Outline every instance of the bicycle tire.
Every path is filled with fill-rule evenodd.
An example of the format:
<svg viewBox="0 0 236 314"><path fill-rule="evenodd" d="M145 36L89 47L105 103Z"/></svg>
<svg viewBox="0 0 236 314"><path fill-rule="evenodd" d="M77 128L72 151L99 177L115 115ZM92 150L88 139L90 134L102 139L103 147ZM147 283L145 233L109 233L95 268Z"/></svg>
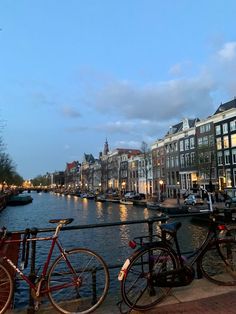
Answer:
<svg viewBox="0 0 236 314"><path fill-rule="evenodd" d="M4 313L9 309L10 303L12 299L13 291L13 281L11 276L8 270L1 264L0 265L0 314Z"/></svg>
<svg viewBox="0 0 236 314"><path fill-rule="evenodd" d="M62 256L60 256L55 260L50 269L48 275L48 280L49 298L53 306L61 313L75 313L86 314L95 310L104 300L107 294L109 286L109 273L107 265L102 258L96 253L88 249L80 248L67 251L67 257L76 273L76 278ZM96 297L95 294L95 289L96 291Z"/></svg>
<svg viewBox="0 0 236 314"><path fill-rule="evenodd" d="M204 277L214 283L219 285L232 286L236 285L236 240L230 238L217 239L212 241L206 248L201 256L199 263L200 269Z"/></svg>
<svg viewBox="0 0 236 314"><path fill-rule="evenodd" d="M168 246L156 243L152 243L137 250L130 258L130 262L125 272L124 278L121 281L121 293L123 301L131 308L135 310L147 310L159 303L168 295L171 289L171 285L168 287L162 287L160 282L158 285L158 279L155 279L155 276L160 275L160 272L174 270L179 267L179 261L177 256L173 249ZM170 283L173 279L173 274L168 277Z"/></svg>

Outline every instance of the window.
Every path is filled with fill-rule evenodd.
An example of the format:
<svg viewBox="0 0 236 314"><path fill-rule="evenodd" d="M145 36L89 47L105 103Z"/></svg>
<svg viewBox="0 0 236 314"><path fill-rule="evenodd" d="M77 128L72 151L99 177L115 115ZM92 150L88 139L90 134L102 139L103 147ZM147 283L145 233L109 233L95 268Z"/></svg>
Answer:
<svg viewBox="0 0 236 314"><path fill-rule="evenodd" d="M231 147L236 147L236 134L232 134L231 137Z"/></svg>
<svg viewBox="0 0 236 314"><path fill-rule="evenodd" d="M223 163L223 157L222 152L218 152L217 155L217 159L218 165L222 165Z"/></svg>
<svg viewBox="0 0 236 314"><path fill-rule="evenodd" d="M236 181L236 169L233 169L233 181L235 187Z"/></svg>
<svg viewBox="0 0 236 314"><path fill-rule="evenodd" d="M181 140L180 143L180 151L184 151L184 147L183 140Z"/></svg>
<svg viewBox="0 0 236 314"><path fill-rule="evenodd" d="M205 131L205 126L203 125L201 126L200 127L200 133L204 133Z"/></svg>
<svg viewBox="0 0 236 314"><path fill-rule="evenodd" d="M209 146L214 146L214 136L213 135L209 135Z"/></svg>
<svg viewBox="0 0 236 314"><path fill-rule="evenodd" d="M224 136L223 139L223 147L225 148L229 148L229 140L228 136Z"/></svg>
<svg viewBox="0 0 236 314"><path fill-rule="evenodd" d="M229 150L225 150L227 151L224 151L225 165L231 164L230 163L230 155Z"/></svg>
<svg viewBox="0 0 236 314"><path fill-rule="evenodd" d="M176 141L173 145L174 145L174 151L178 151L178 146Z"/></svg>
<svg viewBox="0 0 236 314"><path fill-rule="evenodd" d="M228 125L229 124L225 123L223 125L223 134L227 134L228 132Z"/></svg>
<svg viewBox="0 0 236 314"><path fill-rule="evenodd" d="M209 123L205 125L205 132L209 132L211 128L211 127L210 123Z"/></svg>
<svg viewBox="0 0 236 314"><path fill-rule="evenodd" d="M179 165L179 160L177 155L175 158L175 166L178 167Z"/></svg>
<svg viewBox="0 0 236 314"><path fill-rule="evenodd" d="M235 131L236 129L236 120L232 121L230 123L230 131Z"/></svg>
<svg viewBox="0 0 236 314"><path fill-rule="evenodd" d="M235 164L236 164L236 149L232 149L232 163Z"/></svg>
<svg viewBox="0 0 236 314"><path fill-rule="evenodd" d="M221 138L217 138L216 140L217 150L223 149L222 148L222 143Z"/></svg>
<svg viewBox="0 0 236 314"><path fill-rule="evenodd" d="M186 166L189 166L190 164L190 158L189 154L186 154L185 157Z"/></svg>
<svg viewBox="0 0 236 314"><path fill-rule="evenodd" d="M193 151L190 155L190 160L191 164L194 164L195 160L195 154Z"/></svg>
<svg viewBox="0 0 236 314"><path fill-rule="evenodd" d="M171 156L171 167L174 167L174 156Z"/></svg>
<svg viewBox="0 0 236 314"><path fill-rule="evenodd" d="M194 137L191 137L190 140L190 149L194 149L195 147L195 141Z"/></svg>
<svg viewBox="0 0 236 314"><path fill-rule="evenodd" d="M221 126L219 125L218 124L215 128L215 133L216 135L220 135L221 133Z"/></svg>
<svg viewBox="0 0 236 314"><path fill-rule="evenodd" d="M171 158L167 157L166 162L166 167L169 168L170 164L170 159Z"/></svg>
<svg viewBox="0 0 236 314"><path fill-rule="evenodd" d="M198 137L198 146L202 146L203 144L203 140L201 136L199 139Z"/></svg>
<svg viewBox="0 0 236 314"><path fill-rule="evenodd" d="M208 136L204 136L203 139L203 144L204 146L208 146Z"/></svg>
<svg viewBox="0 0 236 314"><path fill-rule="evenodd" d="M184 167L185 163L185 161L184 154L181 154L180 159L180 163L181 167Z"/></svg>
<svg viewBox="0 0 236 314"><path fill-rule="evenodd" d="M186 139L185 142L185 150L189 150L189 139Z"/></svg>
<svg viewBox="0 0 236 314"><path fill-rule="evenodd" d="M200 127L200 133L203 133L211 131L210 130L210 124L209 123L201 126Z"/></svg>
<svg viewBox="0 0 236 314"><path fill-rule="evenodd" d="M230 169L226 169L226 186L228 187L232 187L231 172L231 170Z"/></svg>

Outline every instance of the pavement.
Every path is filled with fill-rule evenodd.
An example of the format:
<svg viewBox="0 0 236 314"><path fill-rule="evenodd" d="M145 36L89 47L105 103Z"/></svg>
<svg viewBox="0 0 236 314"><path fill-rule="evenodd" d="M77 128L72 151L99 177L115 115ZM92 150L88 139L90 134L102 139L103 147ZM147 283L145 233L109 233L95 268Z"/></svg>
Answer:
<svg viewBox="0 0 236 314"><path fill-rule="evenodd" d="M172 289L170 294L164 301L154 308L150 310L141 312L135 311L128 312L134 314L178 314L183 313L200 314L204 313L211 314L236 314L236 287L228 286L218 286L204 279L196 279L189 285L184 287L174 288ZM104 302L94 313L97 314L119 314L121 313L117 305L120 300L120 295L112 296L108 295ZM58 313L53 308L42 306L37 313L44 314L54 314ZM27 313L27 309L10 311L11 314L20 314ZM128 308L122 307L123 311L127 311Z"/></svg>

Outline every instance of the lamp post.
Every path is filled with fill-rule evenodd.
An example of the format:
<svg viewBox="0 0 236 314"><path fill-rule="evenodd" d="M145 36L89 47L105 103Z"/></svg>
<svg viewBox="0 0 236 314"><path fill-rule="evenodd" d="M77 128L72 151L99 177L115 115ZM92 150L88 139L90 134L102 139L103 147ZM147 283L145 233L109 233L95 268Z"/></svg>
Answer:
<svg viewBox="0 0 236 314"><path fill-rule="evenodd" d="M179 208L180 205L180 182L177 182L176 186L177 184L177 204Z"/></svg>
<svg viewBox="0 0 236 314"><path fill-rule="evenodd" d="M162 192L163 182L164 184L163 180L159 180L159 194L158 192L159 196L159 204L162 200L162 197L161 197L163 190Z"/></svg>

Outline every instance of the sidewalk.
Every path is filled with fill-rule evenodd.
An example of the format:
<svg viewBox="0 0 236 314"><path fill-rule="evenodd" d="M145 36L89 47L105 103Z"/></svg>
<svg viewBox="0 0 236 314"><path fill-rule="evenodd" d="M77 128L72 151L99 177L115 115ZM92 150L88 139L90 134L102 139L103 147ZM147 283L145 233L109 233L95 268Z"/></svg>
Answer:
<svg viewBox="0 0 236 314"><path fill-rule="evenodd" d="M200 314L204 313L211 314L236 314L236 287L224 286L218 286L204 279L195 279L190 286L177 288L173 288L171 294L164 301L154 308L147 311L137 312L139 311L131 311L132 314L178 314L183 313ZM98 314L120 314L119 307L115 304L120 301L120 297L118 294L114 298L108 295L103 304L93 313ZM44 314L54 314L58 313L52 308L43 309L42 306L37 313ZM27 309L22 310L15 310L10 313L19 314L27 313Z"/></svg>

